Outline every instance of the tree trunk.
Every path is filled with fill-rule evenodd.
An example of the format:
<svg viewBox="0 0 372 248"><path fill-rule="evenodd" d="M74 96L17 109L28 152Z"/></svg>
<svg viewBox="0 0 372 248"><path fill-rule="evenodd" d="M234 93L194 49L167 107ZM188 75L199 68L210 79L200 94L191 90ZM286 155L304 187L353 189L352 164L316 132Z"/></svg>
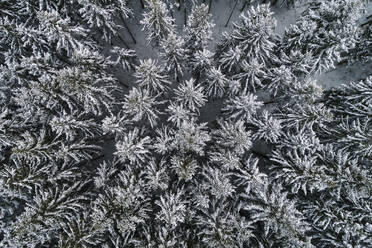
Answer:
<svg viewBox="0 0 372 248"><path fill-rule="evenodd" d="M140 2L143 10L145 7L143 1L144 0L140 0Z"/></svg>
<svg viewBox="0 0 372 248"><path fill-rule="evenodd" d="M208 13L210 13L212 2L212 0L210 0L209 3Z"/></svg>
<svg viewBox="0 0 372 248"><path fill-rule="evenodd" d="M185 5L184 12L184 24L186 27L187 23L187 10Z"/></svg>
<svg viewBox="0 0 372 248"><path fill-rule="evenodd" d="M239 0L236 0L233 8L225 25L225 27L227 27L234 12L236 8L238 1Z"/></svg>

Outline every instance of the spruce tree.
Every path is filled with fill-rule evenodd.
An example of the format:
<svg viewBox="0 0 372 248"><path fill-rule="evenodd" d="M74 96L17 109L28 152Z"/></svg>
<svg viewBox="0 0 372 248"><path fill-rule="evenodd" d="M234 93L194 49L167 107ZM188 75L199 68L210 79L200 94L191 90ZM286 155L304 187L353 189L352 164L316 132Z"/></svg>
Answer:
<svg viewBox="0 0 372 248"><path fill-rule="evenodd" d="M288 55L291 50L299 50L302 54L311 53L315 60L311 63L312 71L318 72L331 69L335 67L335 63L343 60L343 54L354 47L358 36L358 31L356 21L360 15L362 1L337 0L331 1L319 1L312 3L308 9L302 13L301 18L297 21L295 25L291 25L289 29L287 29L283 38L283 46L284 50Z"/></svg>
<svg viewBox="0 0 372 248"><path fill-rule="evenodd" d="M152 44L157 46L162 40L167 38L169 34L174 33L175 26L174 25L174 21L172 17L170 17L169 12L165 3L161 0L146 0L148 11L142 15L144 18L140 21L143 26L143 30L147 32L147 36L148 42Z"/></svg>
<svg viewBox="0 0 372 248"><path fill-rule="evenodd" d="M209 48L208 47L208 44L212 37L212 28L214 27L214 23L210 20L211 16L208 12L208 7L204 4L199 5L195 5L192 9L190 16L188 18L187 24L185 28L185 42L184 46L188 54L191 61L195 60L195 54Z"/></svg>

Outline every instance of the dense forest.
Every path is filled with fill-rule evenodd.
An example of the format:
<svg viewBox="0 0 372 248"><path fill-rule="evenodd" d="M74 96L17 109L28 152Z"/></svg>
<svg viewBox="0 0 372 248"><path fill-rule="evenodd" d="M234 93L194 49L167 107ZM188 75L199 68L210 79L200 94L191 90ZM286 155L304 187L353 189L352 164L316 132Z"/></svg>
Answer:
<svg viewBox="0 0 372 248"><path fill-rule="evenodd" d="M9 248L84 248L165 247L258 248L334 248L372 248L372 28L371 3L365 0L0 0L0 247ZM366 69L366 76L346 83L331 82L332 87L323 88L317 78L341 66L348 68L356 64ZM282 26L283 32L277 32L276 11L297 11L295 22Z"/></svg>

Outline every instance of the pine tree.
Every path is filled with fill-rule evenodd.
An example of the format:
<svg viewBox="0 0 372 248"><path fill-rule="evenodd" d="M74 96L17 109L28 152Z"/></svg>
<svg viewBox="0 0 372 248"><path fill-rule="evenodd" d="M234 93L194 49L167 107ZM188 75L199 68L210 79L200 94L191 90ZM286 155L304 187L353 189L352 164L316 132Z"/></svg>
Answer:
<svg viewBox="0 0 372 248"><path fill-rule="evenodd" d="M162 103L156 100L156 96L152 95L147 89L141 89L133 88L125 98L125 100L122 105L122 113L119 115L128 121L133 122L148 124L152 127L156 126L159 116L160 112L156 106Z"/></svg>
<svg viewBox="0 0 372 248"><path fill-rule="evenodd" d="M199 5L195 5L192 9L191 13L188 18L187 24L185 28L185 48L190 57L192 61L195 57L196 53L208 48L208 43L212 37L212 28L214 27L214 23L210 21L211 17L208 11L208 7L204 4Z"/></svg>
<svg viewBox="0 0 372 248"><path fill-rule="evenodd" d="M352 83L341 85L340 87L331 89L325 93L325 102L334 114L336 118L334 123L336 127L329 129L327 135L334 145L342 150L346 151L358 157L369 159L372 151L372 147L369 141L371 136L371 123L370 119L371 113L371 101L372 97L371 90L371 78L369 77L357 83L352 82Z"/></svg>
<svg viewBox="0 0 372 248"><path fill-rule="evenodd" d="M206 74L205 85L205 95L206 95L211 98L220 98L224 96L226 87L229 83L229 79L224 75L223 74L219 68L217 69L212 67Z"/></svg>
<svg viewBox="0 0 372 248"><path fill-rule="evenodd" d="M252 218L252 222L256 224L258 228L255 233L260 245L273 246L278 245L282 245L286 247L314 247L311 243L311 238L306 235L306 233L309 229L309 225L306 223L305 218L301 212L297 210L296 206L297 204L295 200L288 199L287 193L283 192L283 188L279 185L265 183L260 191L256 191L257 197L246 196L247 205L243 209L251 213ZM252 200L252 204L248 202ZM259 224L261 221L262 225Z"/></svg>
<svg viewBox="0 0 372 248"><path fill-rule="evenodd" d="M135 69L134 77L135 75L136 79L136 83L140 89L144 89L149 92L155 94L161 93L165 92L168 87L168 85L172 83L167 79L167 75L165 69L159 65L157 61L153 61L151 58L147 60L141 60L139 65Z"/></svg>
<svg viewBox="0 0 372 248"><path fill-rule="evenodd" d="M248 10L235 25L231 34L226 33L217 50L213 50L211 14L217 5L207 6L199 1L147 0L147 9L142 22L152 44L158 46L151 58L136 49L143 48L139 43L134 50L106 44L104 49L92 38L102 31L108 40L117 36L129 17L138 15L136 7L123 0L43 1L0 0L0 247L258 247L371 247L371 153L371 78L323 91L310 74L317 66L323 68L330 64L322 56L331 53L368 59L368 32L360 36L355 48L351 49L359 27L354 27L361 2L346 0L316 1L305 11L297 24L290 29L299 33L287 32L281 45L274 34L275 18L267 5L259 5ZM176 4L186 13L191 9L183 35L176 32L173 16L177 16ZM323 55L317 50L330 36L336 39ZM121 89L122 79L134 83L135 87ZM351 36L350 44L343 48L341 43L346 42L346 33ZM300 40L310 44L306 49L298 45ZM300 32L306 28L315 32L311 34ZM256 89L264 90L256 95L251 93ZM222 103L221 113L214 113ZM299 2L282 0L282 4ZM181 81L174 87L170 82ZM269 95L273 98L263 101Z"/></svg>
<svg viewBox="0 0 372 248"><path fill-rule="evenodd" d="M205 78L207 71L209 71L212 67L214 63L213 62L213 53L207 49L203 49L202 51L198 51L194 54L189 63L189 67L190 66L197 81L199 81L204 78Z"/></svg>
<svg viewBox="0 0 372 248"><path fill-rule="evenodd" d="M88 26L92 30L101 30L104 38L106 42L111 42L112 38L117 35L118 30L118 26L114 19L115 13L115 9L109 6L105 6L105 2L94 1L88 0L82 0L81 3L82 8L79 8L79 13Z"/></svg>
<svg viewBox="0 0 372 248"><path fill-rule="evenodd" d="M355 48L350 51L350 56L351 56L350 60L355 61L361 60L362 61L370 61L372 53L371 49L372 27L369 23L368 23L363 26L359 32L360 32L360 34L357 38L356 45L355 43Z"/></svg>
<svg viewBox="0 0 372 248"><path fill-rule="evenodd" d="M162 40L167 38L169 34L174 33L175 26L174 25L174 20L169 15L169 11L165 3L161 0L146 0L148 12L144 13L141 22L143 26L143 30L147 31L147 38L149 42L157 46Z"/></svg>
<svg viewBox="0 0 372 248"><path fill-rule="evenodd" d="M140 162L144 162L148 155L147 154L149 153L148 148L150 144L150 138L148 137L141 138L141 134L139 129L135 128L134 130L129 132L125 134L121 141L117 142L116 147L117 151L115 153L123 163L129 161L132 165Z"/></svg>
<svg viewBox="0 0 372 248"><path fill-rule="evenodd" d="M160 45L162 49L160 56L164 62L167 73L174 75L173 78L179 80L183 75L185 69L186 53L184 46L184 41L181 37L177 37L175 34L171 33L166 40L163 40Z"/></svg>
<svg viewBox="0 0 372 248"><path fill-rule="evenodd" d="M257 101L257 96L252 94L249 94L245 95L240 95L232 97L226 100L225 106L222 110L226 113L226 117L229 119L234 120L242 120L248 122L252 119L252 117L256 115L257 111L262 107L263 103L259 101Z"/></svg>
<svg viewBox="0 0 372 248"><path fill-rule="evenodd" d="M321 1L313 3L301 16L297 23L286 30L283 40L282 48L288 53L292 50L299 50L302 54L311 53L315 60L311 63L312 71L318 72L331 69L335 67L335 62L340 62L343 58L343 53L354 47L357 39L358 33L356 25L356 21L359 16L361 8L361 1L339 0Z"/></svg>
<svg viewBox="0 0 372 248"><path fill-rule="evenodd" d="M274 51L277 42L277 38L274 34L274 30L276 25L276 20L272 17L273 13L270 9L269 5L263 5L258 5L256 8L252 7L246 13L241 15L239 22L234 23L234 28L232 34L224 33L222 41L218 44L218 50L217 59L221 62L223 67L228 67L228 71L232 71L233 65L240 63L240 58L249 58L249 60L255 60L259 63L261 63L266 66L270 65L276 58ZM234 58L227 62L226 58Z"/></svg>
<svg viewBox="0 0 372 248"><path fill-rule="evenodd" d="M179 86L175 91L176 96L175 100L180 103L181 103L190 110L194 112L199 112L199 110L206 102L206 98L203 92L203 87L200 85L195 85L195 81L194 79L190 79L179 85Z"/></svg>
<svg viewBox="0 0 372 248"><path fill-rule="evenodd" d="M134 50L121 48L122 47L116 47L116 46L112 48L111 53L112 53L117 57L116 61L113 61L112 64L115 65L121 65L122 69L126 70L130 70L135 68L134 67L136 63L136 53Z"/></svg>

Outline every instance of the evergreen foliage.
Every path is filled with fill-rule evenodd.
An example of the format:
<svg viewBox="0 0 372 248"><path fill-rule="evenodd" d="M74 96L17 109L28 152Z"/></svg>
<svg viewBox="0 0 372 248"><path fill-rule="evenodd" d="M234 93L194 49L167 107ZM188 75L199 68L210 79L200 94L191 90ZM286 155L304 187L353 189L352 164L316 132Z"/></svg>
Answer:
<svg viewBox="0 0 372 248"><path fill-rule="evenodd" d="M372 127L371 123L372 77L324 90L316 80L316 74L337 66L338 62L349 60L364 63L370 60L370 23L359 26L359 18L365 2L357 0L270 1L274 4L296 7L297 3L309 3L295 24L290 26L282 37L275 34L276 20L267 1L240 1L244 12L214 47L214 8L222 1L174 0L143 0L138 2L121 0L36 0L28 1L0 0L0 247L118 248L127 247L284 247L371 247L372 241ZM126 22L131 26L142 26L152 53L142 51L144 44L135 40ZM133 40L130 48L122 35L128 31ZM176 24L180 15L185 18L183 31Z"/></svg>

